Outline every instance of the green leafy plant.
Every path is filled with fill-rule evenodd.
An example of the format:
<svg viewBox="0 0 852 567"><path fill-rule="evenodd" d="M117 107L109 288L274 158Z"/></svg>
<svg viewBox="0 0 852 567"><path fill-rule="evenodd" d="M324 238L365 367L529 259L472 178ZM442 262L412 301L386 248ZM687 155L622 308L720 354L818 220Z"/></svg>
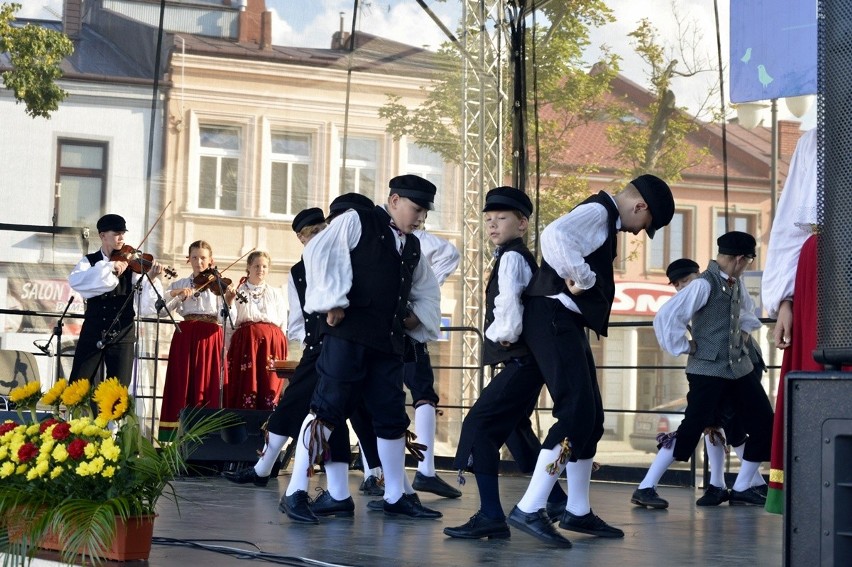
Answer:
<svg viewBox="0 0 852 567"><path fill-rule="evenodd" d="M172 480L188 471L187 460L193 448L199 445L203 437L235 424L236 414L218 413L203 417L190 415L187 421L191 426L179 430L172 442L158 448L143 435L127 388L113 378L102 382L92 394L87 379L70 384L61 379L46 395L29 383L10 392L10 400L16 403L20 420L0 423L0 524L6 527L0 535L0 546L8 549L5 564L31 556L42 538L49 534L57 536L63 548L62 559L70 564L80 554L84 560L99 561L101 551L110 546L116 534L116 517L122 520L155 515L157 501L162 495L177 502ZM34 419L36 403L54 407L54 415L40 422ZM98 415L94 418L88 414L93 403L98 407ZM31 409L33 418L27 423L22 410ZM64 406L67 420L61 416Z"/></svg>

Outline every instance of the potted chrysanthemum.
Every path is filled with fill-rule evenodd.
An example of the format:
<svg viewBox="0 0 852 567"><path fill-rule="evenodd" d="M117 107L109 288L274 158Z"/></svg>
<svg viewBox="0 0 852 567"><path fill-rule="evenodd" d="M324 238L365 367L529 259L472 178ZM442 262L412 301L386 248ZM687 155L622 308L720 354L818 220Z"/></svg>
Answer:
<svg viewBox="0 0 852 567"><path fill-rule="evenodd" d="M175 476L186 473L188 453L207 435L233 424L234 414L218 414L188 421L193 426L179 431L173 442L157 448L141 432L139 421L133 409L133 399L115 377L100 383L93 392L85 378L71 383L61 379L44 395L38 383L30 383L11 391L10 398L17 406L20 422L8 421L0 425L0 521L6 528L0 530L0 547L5 543L12 558L30 557L39 546L61 549L63 560L70 563L80 554L84 560L123 559L147 559L158 498L164 495L174 500L175 494L171 482ZM35 410L37 403L53 408L53 416L39 422ZM31 419L25 420L23 410L31 410ZM97 407L97 417L91 417L91 406ZM120 549L124 539L133 547Z"/></svg>

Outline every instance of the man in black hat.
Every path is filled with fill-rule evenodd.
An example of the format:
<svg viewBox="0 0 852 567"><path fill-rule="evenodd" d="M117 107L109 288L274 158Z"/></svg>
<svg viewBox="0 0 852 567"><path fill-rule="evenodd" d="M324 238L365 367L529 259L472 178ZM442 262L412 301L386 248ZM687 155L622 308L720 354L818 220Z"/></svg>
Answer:
<svg viewBox="0 0 852 567"><path fill-rule="evenodd" d="M700 266L694 261L688 258L681 258L670 263L666 270L666 275L669 279L669 283L679 291L700 273Z"/></svg>
<svg viewBox="0 0 852 567"><path fill-rule="evenodd" d="M308 446L300 442L297 446L291 479L279 507L291 520L301 523L319 523L310 508L307 491L312 463L322 459L323 448L333 429L345 427L345 421L361 395L372 418L385 479L384 510L387 515L403 515L416 518L438 518L441 513L422 506L416 495L405 491L404 453L409 435L403 387L403 368L404 330L422 325L436 339L440 322L440 294L437 281L427 262L421 262L420 241L411 233L422 225L433 202L436 189L429 181L416 176L408 175L391 179L387 204L368 211L355 209L344 212L306 248L303 257L306 269L307 286L304 311L308 314L320 313L320 334L323 344L317 363L319 378L311 403L312 412L302 424L299 439L310 439Z"/></svg>
<svg viewBox="0 0 852 567"><path fill-rule="evenodd" d="M669 185L654 175L643 175L634 179L615 195L601 191L546 227L541 236L542 263L526 290L522 336L540 369L554 404L553 413L556 420L545 438L528 490L508 516L508 524L555 546L570 547L571 543L554 529L546 512L546 502L563 469L567 475L568 501L559 523L559 528L609 538L621 538L624 534L594 514L589 499L590 476L598 442L603 434L604 415L594 362L588 342L586 328L606 337L615 288L612 263L616 257L617 231L637 234L644 229L649 237L670 222L674 213L674 201Z"/></svg>
<svg viewBox="0 0 852 567"><path fill-rule="evenodd" d="M136 335L134 327L135 310L132 299L135 282L142 276L136 274L130 269L128 260L123 258L112 259L113 252L121 249L125 246L124 236L127 230L124 218L116 214L106 214L97 221L97 228L102 247L97 251L82 258L68 277L69 285L86 300L84 320L76 348L69 381L87 378L94 387L98 379L99 371L104 364L107 378L117 377L123 385L129 385L132 379L134 350ZM163 269L158 262L153 262L147 273L153 277L159 275ZM150 293L150 280L143 283L144 294Z"/></svg>
<svg viewBox="0 0 852 567"><path fill-rule="evenodd" d="M762 366L753 362L750 333L762 325L753 312L753 303L740 277L755 258L756 240L745 232L732 231L717 238L718 256L698 278L664 304L654 318L654 329L661 347L674 356L689 354L686 371L689 384L688 403L683 420L676 432L662 438L659 452L642 482L632 495L631 502L639 506L664 509L669 504L657 495L655 486L672 461L689 461L705 427L713 423L724 402L728 399L748 436L743 453L741 469L729 494L723 485L719 487L718 501L729 500L731 505L764 505L766 497L753 481L762 461L769 460L773 414L767 395L760 382Z"/></svg>

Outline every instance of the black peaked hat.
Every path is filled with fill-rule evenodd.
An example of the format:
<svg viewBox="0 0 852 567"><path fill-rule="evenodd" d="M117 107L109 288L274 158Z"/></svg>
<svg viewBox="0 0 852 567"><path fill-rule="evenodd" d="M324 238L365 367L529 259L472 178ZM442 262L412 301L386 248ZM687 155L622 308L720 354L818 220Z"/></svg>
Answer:
<svg viewBox="0 0 852 567"><path fill-rule="evenodd" d="M679 280L691 274L700 272L699 264L689 258L681 258L670 263L666 270L666 274L669 280L669 282L673 284Z"/></svg>
<svg viewBox="0 0 852 567"><path fill-rule="evenodd" d="M99 233L108 231L123 232L127 231L125 219L121 216L116 214L106 214L97 221L97 230Z"/></svg>
<svg viewBox="0 0 852 567"><path fill-rule="evenodd" d="M330 220L334 217L350 209L354 209L364 211L372 210L375 206L372 200L365 196L354 192L342 194L332 200L329 206L329 214L326 220Z"/></svg>
<svg viewBox="0 0 852 567"><path fill-rule="evenodd" d="M294 232L299 233L303 228L325 222L325 215L321 208L314 207L302 210L295 216L292 222L292 227Z"/></svg>
<svg viewBox="0 0 852 567"><path fill-rule="evenodd" d="M742 255L751 256L755 255L756 245L756 241L754 237L747 233L739 231L732 231L722 235L717 238L718 252L721 254L736 256Z"/></svg>
<svg viewBox="0 0 852 567"><path fill-rule="evenodd" d="M522 191L513 187L507 186L502 186L490 190L486 195L483 212L498 210L516 210L529 219L533 211L533 204L527 195Z"/></svg>
<svg viewBox="0 0 852 567"><path fill-rule="evenodd" d="M653 238L656 231L669 224L673 217L675 208L673 196L667 183L658 177L650 174L643 174L630 182L640 193L648 206L652 216L651 226L646 231L649 238Z"/></svg>
<svg viewBox="0 0 852 567"><path fill-rule="evenodd" d="M397 194L402 197L408 198L416 204L429 210L433 210L433 202L437 189L435 185L429 181L419 176L411 174L407 174L392 178L389 183L390 190L389 194Z"/></svg>

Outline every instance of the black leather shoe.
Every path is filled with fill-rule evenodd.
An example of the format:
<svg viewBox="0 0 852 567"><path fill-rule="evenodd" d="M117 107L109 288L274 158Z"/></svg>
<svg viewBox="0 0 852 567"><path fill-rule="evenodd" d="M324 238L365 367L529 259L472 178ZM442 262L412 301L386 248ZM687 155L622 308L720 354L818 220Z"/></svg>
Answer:
<svg viewBox="0 0 852 567"><path fill-rule="evenodd" d="M384 488L383 481L373 475L371 475L363 481L359 487L359 491L367 495L374 496L384 496Z"/></svg>
<svg viewBox="0 0 852 567"><path fill-rule="evenodd" d="M396 502L392 504L383 500L383 509L385 514L390 515L404 515L412 518L425 519L435 519L444 516L441 512L424 507L420 502L418 497L414 495L403 494L401 498Z"/></svg>
<svg viewBox="0 0 852 567"><path fill-rule="evenodd" d="M468 522L460 526L444 528L443 533L448 536L456 538L469 539L491 538L503 539L510 538L511 534L507 523L505 519L498 520L486 517L479 510Z"/></svg>
<svg viewBox="0 0 852 567"><path fill-rule="evenodd" d="M766 502L766 497L761 494L754 486L744 491L740 491L730 490L729 497L729 504L732 506L743 506L747 505L764 506Z"/></svg>
<svg viewBox="0 0 852 567"><path fill-rule="evenodd" d="M298 523L319 524L318 518L311 510L307 492L302 490L298 490L290 496L284 495L279 502L279 510L287 515L293 521Z"/></svg>
<svg viewBox="0 0 852 567"><path fill-rule="evenodd" d="M574 515L566 509L559 523L559 527L566 530L607 538L624 538L624 531L609 525L591 511L585 515L581 516Z"/></svg>
<svg viewBox="0 0 852 567"><path fill-rule="evenodd" d="M696 502L696 506L717 506L729 500L729 496L727 488L722 488L710 484L703 495Z"/></svg>
<svg viewBox="0 0 852 567"><path fill-rule="evenodd" d="M223 477L232 482L239 484L253 484L259 487L266 487L271 477L267 476L262 477L257 475L253 467L248 467L234 471L226 471L222 473Z"/></svg>
<svg viewBox="0 0 852 567"><path fill-rule="evenodd" d="M377 500L372 500L367 503L368 510L373 511L380 511L380 512L384 510L384 499L375 499ZM416 493L412 493L407 496L417 502L417 504L421 504L419 497Z"/></svg>
<svg viewBox="0 0 852 567"><path fill-rule="evenodd" d="M462 494L459 490L453 487L440 478L437 474L434 476L427 476L417 471L412 484L412 488L417 491L432 493L445 498L459 498Z"/></svg>
<svg viewBox="0 0 852 567"><path fill-rule="evenodd" d="M756 486L750 487L754 490L760 494L765 498L767 497L768 493L768 485L766 484L762 484Z"/></svg>
<svg viewBox="0 0 852 567"><path fill-rule="evenodd" d="M649 488L641 489L637 488L633 493L631 499L631 503L639 506L648 507L656 509L666 509L670 505L666 500L661 498L653 487Z"/></svg>
<svg viewBox="0 0 852 567"><path fill-rule="evenodd" d="M548 544L564 548L572 548L571 542L556 531L546 513L544 508L532 513L525 513L516 506L514 506L507 519L508 524L529 534Z"/></svg>
<svg viewBox="0 0 852 567"><path fill-rule="evenodd" d="M559 520L566 509L567 503L567 496L565 499L557 502L546 502L546 513L552 522L555 522Z"/></svg>
<svg viewBox="0 0 852 567"><path fill-rule="evenodd" d="M309 503L309 507L315 516L324 516L351 517L354 513L354 502L351 496L343 500L337 500L332 497L328 491L318 488L318 496Z"/></svg>

